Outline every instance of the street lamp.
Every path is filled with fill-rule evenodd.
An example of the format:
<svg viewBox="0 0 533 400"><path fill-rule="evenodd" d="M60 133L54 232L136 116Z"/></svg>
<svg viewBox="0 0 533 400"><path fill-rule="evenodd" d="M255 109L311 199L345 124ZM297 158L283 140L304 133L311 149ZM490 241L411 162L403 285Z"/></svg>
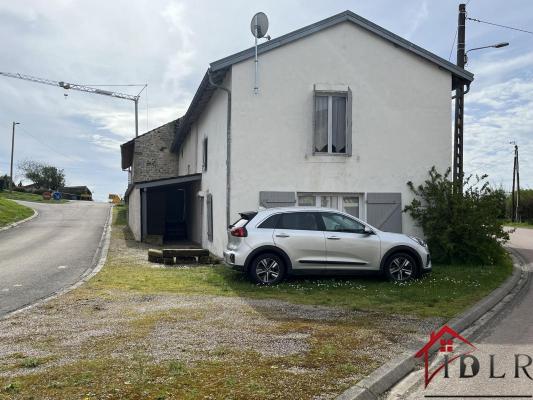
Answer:
<svg viewBox="0 0 533 400"><path fill-rule="evenodd" d="M11 153L10 172L10 192L12 192L13 188L13 162L14 148L15 130L15 126L21 123L17 122L13 122L12 129L12 140Z"/></svg>
<svg viewBox="0 0 533 400"><path fill-rule="evenodd" d="M503 42L495 44L486 46L485 46L469 49L465 54L465 59L464 64L466 65L468 61L468 54L469 52L483 49L490 48L500 48L508 46L510 44L507 42Z"/></svg>

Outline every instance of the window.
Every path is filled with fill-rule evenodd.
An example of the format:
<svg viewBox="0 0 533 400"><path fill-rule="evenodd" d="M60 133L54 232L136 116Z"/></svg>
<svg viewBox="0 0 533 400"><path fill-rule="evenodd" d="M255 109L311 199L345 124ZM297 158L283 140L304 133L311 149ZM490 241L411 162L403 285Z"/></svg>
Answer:
<svg viewBox="0 0 533 400"><path fill-rule="evenodd" d="M315 91L314 110L314 132L313 153L334 154L351 154L351 93L348 88L348 92L340 92L332 93Z"/></svg>
<svg viewBox="0 0 533 400"><path fill-rule="evenodd" d="M353 194L325 193L298 193L298 199L297 203L299 207L308 206L315 206L333 209L341 211L358 218L360 217L360 196Z"/></svg>
<svg viewBox="0 0 533 400"><path fill-rule="evenodd" d="M303 196L298 196L298 206L316 206L316 196L312 195L301 195Z"/></svg>
<svg viewBox="0 0 533 400"><path fill-rule="evenodd" d="M296 212L292 213L285 213L280 215L277 227L279 229L302 230L319 230L316 218L315 213L307 212Z"/></svg>
<svg viewBox="0 0 533 400"><path fill-rule="evenodd" d="M276 214L274 215L269 217L258 226L258 228L267 229L275 229L277 224L278 219L280 214Z"/></svg>
<svg viewBox="0 0 533 400"><path fill-rule="evenodd" d="M209 241L213 241L213 209L212 194L208 193L206 197L207 213L207 236Z"/></svg>
<svg viewBox="0 0 533 400"><path fill-rule="evenodd" d="M203 171L207 171L208 163L208 139L206 136L203 141Z"/></svg>
<svg viewBox="0 0 533 400"><path fill-rule="evenodd" d="M326 231L335 232L362 233L364 233L364 225L353 219L347 217L340 214L330 213L321 213L321 215Z"/></svg>

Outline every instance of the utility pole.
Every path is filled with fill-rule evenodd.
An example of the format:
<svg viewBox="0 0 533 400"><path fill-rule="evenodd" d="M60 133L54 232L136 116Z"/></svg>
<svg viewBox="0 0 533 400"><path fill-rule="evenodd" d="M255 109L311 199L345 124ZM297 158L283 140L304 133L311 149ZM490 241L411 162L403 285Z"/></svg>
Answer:
<svg viewBox="0 0 533 400"><path fill-rule="evenodd" d="M15 126L19 124L19 122L14 122L13 120L12 129L12 141L11 152L10 171L10 192L12 192L13 188L13 164L14 150L15 130Z"/></svg>
<svg viewBox="0 0 533 400"><path fill-rule="evenodd" d="M513 178L512 195L512 202L511 219L514 223L516 221L518 222L520 221L519 210L520 195L519 172L519 166L518 145L514 142L510 142L510 144L514 144L515 148L514 157ZM516 188L516 196L515 193L515 186Z"/></svg>
<svg viewBox="0 0 533 400"><path fill-rule="evenodd" d="M454 182L462 188L463 172L463 134L464 112L464 86L463 82L458 82L455 97L455 113L454 136L453 178ZM466 4L460 4L459 8L457 36L457 57L456 62L458 67L464 68L465 64L465 33L466 11Z"/></svg>

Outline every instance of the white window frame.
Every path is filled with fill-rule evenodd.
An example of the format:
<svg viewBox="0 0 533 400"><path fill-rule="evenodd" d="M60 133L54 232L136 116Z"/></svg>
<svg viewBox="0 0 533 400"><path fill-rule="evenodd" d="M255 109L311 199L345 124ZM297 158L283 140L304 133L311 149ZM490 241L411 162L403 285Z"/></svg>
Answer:
<svg viewBox="0 0 533 400"><path fill-rule="evenodd" d="M322 155L331 156L352 156L352 94L351 90L348 86L341 88L329 85L323 85L315 84L313 100L313 122L312 145L312 154L318 156ZM346 125L345 131L346 139L346 150L344 153L332 152L333 124L332 111L333 97L344 97L346 100L346 115L345 113ZM320 152L316 151L315 141L316 123L316 114L315 110L317 97L328 97L328 131L327 138L328 142L327 146L328 148L327 152Z"/></svg>
<svg viewBox="0 0 533 400"><path fill-rule="evenodd" d="M364 193L358 192L297 192L296 201L296 207L307 207L305 206L299 206L299 198L306 196L311 196L315 197L315 207L321 207L321 197L325 196L332 197L337 197L337 207L333 209L336 209L344 213L343 200L344 197L358 197L358 205L359 215L355 217L364 221L366 221L366 213L364 209L365 199Z"/></svg>

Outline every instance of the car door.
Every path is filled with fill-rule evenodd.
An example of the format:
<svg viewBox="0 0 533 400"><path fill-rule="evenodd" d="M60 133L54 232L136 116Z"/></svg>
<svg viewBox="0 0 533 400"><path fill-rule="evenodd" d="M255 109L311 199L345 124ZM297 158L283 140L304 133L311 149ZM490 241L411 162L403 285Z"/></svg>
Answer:
<svg viewBox="0 0 533 400"><path fill-rule="evenodd" d="M380 241L378 236L374 234L369 234L364 232L364 225L358 221L343 214L331 212L320 212L322 226L325 234L327 267L328 270L337 269L379 269L380 257Z"/></svg>
<svg viewBox="0 0 533 400"><path fill-rule="evenodd" d="M314 212L300 211L294 211L280 214L273 237L276 246L280 247L287 254L291 260L293 270L305 269L320 270L325 268L326 264L326 259L325 236L318 219L318 214Z"/></svg>

